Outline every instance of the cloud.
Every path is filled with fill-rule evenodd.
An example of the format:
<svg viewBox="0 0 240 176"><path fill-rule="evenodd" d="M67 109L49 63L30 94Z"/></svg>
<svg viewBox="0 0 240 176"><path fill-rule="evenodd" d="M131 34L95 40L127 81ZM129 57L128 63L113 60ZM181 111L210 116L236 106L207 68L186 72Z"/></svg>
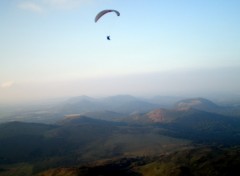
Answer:
<svg viewBox="0 0 240 176"><path fill-rule="evenodd" d="M52 7L63 8L73 8L78 7L83 4L87 2L89 2L92 0L44 0L44 3Z"/></svg>
<svg viewBox="0 0 240 176"><path fill-rule="evenodd" d="M46 6L47 7L61 9L67 9L67 10L71 9L75 9L81 7L90 3L92 3L97 0L42 0L43 2Z"/></svg>
<svg viewBox="0 0 240 176"><path fill-rule="evenodd" d="M26 2L26 1L21 3L17 6L21 9L26 10L38 13L41 13L43 11L43 7L40 5L36 3L32 2Z"/></svg>
<svg viewBox="0 0 240 176"><path fill-rule="evenodd" d="M14 84L14 82L12 81L7 81L0 84L1 89L2 88L9 88L13 86Z"/></svg>
<svg viewBox="0 0 240 176"><path fill-rule="evenodd" d="M26 10L38 13L40 13L50 8L65 9L72 9L80 7L80 6L93 1L95 0L35 0L34 2L30 1L23 0L18 6L21 9Z"/></svg>

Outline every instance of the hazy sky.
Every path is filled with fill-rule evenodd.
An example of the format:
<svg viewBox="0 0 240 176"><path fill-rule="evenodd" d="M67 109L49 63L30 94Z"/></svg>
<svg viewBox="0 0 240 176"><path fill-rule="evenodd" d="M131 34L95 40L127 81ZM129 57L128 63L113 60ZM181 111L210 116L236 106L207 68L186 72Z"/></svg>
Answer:
<svg viewBox="0 0 240 176"><path fill-rule="evenodd" d="M240 0L234 0L95 0L0 0L0 102L25 101L33 99L83 95L132 94L161 95L209 92L220 92L240 94ZM96 23L94 22L95 14L104 9L117 9L121 14L120 18L113 14L107 14ZM106 35L111 35L111 41L106 40Z"/></svg>

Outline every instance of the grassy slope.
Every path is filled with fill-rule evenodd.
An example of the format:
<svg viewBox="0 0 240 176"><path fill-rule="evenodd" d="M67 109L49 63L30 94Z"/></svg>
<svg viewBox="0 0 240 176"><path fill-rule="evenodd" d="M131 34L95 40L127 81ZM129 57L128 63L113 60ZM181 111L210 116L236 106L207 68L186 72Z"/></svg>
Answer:
<svg viewBox="0 0 240 176"><path fill-rule="evenodd" d="M220 150L221 149L204 148L200 148L202 149L196 148L198 149L189 150L178 152L173 153L168 156L161 158L156 161L149 163L143 166L138 167L137 170L139 172L144 176L162 175L167 176L182 176L180 175L189 176L217 176L238 175L240 171L239 169L240 161L238 157L240 153L240 148L235 148Z"/></svg>
<svg viewBox="0 0 240 176"><path fill-rule="evenodd" d="M74 175L83 176L94 176L98 175L107 176L114 175L118 176L122 175L127 176L229 176L227 175L236 176L240 174L239 169L240 161L239 157L240 151L240 147L236 148L222 149L216 148L204 147L202 148L189 149L171 153L155 157L144 157L126 158L116 159L104 161L100 161L96 163L74 168L64 168L52 169L38 174L35 176L60 176L64 175L76 176Z"/></svg>

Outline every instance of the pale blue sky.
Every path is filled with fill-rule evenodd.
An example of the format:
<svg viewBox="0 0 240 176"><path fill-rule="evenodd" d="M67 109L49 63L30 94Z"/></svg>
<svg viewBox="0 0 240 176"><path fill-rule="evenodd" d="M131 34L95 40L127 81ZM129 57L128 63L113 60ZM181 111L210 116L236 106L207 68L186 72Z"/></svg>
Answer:
<svg viewBox="0 0 240 176"><path fill-rule="evenodd" d="M0 96L1 101L26 100L41 98L48 98L60 96L72 96L86 94L98 95L110 93L134 93L135 87L138 94L167 94L169 89L175 87L175 93L186 90L194 92L196 86L189 90L192 84L196 85L193 80L189 81L187 72L193 74L194 69L200 76L204 85L203 92L209 89L208 84L216 82L216 77L210 80L207 74L211 70L216 70L220 73L224 75L223 70L238 70L240 66L240 0L141 0L137 1L131 0L0 0L0 9ZM240 77L234 72L218 82L215 88L211 87L211 91L240 93L240 85L236 83ZM93 22L95 15L102 9L115 9L121 12L120 18L113 14L107 14L97 23ZM186 79L183 81L185 86L181 85L178 92L176 87L181 84L171 76L171 80L166 81L168 75L183 74ZM151 76L162 75L165 81L163 86L160 80L144 83ZM130 82L143 82L136 87L128 84ZM112 41L106 41L106 35L111 35ZM135 75L149 75L147 77ZM125 82L128 86L122 86ZM224 84L227 79L228 85ZM113 82L114 87L110 86Z"/></svg>

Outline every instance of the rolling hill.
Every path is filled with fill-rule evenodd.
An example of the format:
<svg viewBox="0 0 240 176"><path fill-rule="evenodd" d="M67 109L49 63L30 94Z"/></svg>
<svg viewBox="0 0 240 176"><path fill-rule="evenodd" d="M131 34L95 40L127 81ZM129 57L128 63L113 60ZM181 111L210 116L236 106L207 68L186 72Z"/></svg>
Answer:
<svg viewBox="0 0 240 176"><path fill-rule="evenodd" d="M206 111L214 111L218 109L222 108L211 101L203 98L193 98L189 99L186 99L179 101L175 104L175 108L181 110L194 109L196 109Z"/></svg>
<svg viewBox="0 0 240 176"><path fill-rule="evenodd" d="M230 116L240 117L240 108L239 106L234 104L226 106L222 106L218 105L211 101L207 99L203 98L193 98L189 99L185 99L181 100L176 103L175 104L175 109L182 110L193 109L210 112L219 114L223 115Z"/></svg>

